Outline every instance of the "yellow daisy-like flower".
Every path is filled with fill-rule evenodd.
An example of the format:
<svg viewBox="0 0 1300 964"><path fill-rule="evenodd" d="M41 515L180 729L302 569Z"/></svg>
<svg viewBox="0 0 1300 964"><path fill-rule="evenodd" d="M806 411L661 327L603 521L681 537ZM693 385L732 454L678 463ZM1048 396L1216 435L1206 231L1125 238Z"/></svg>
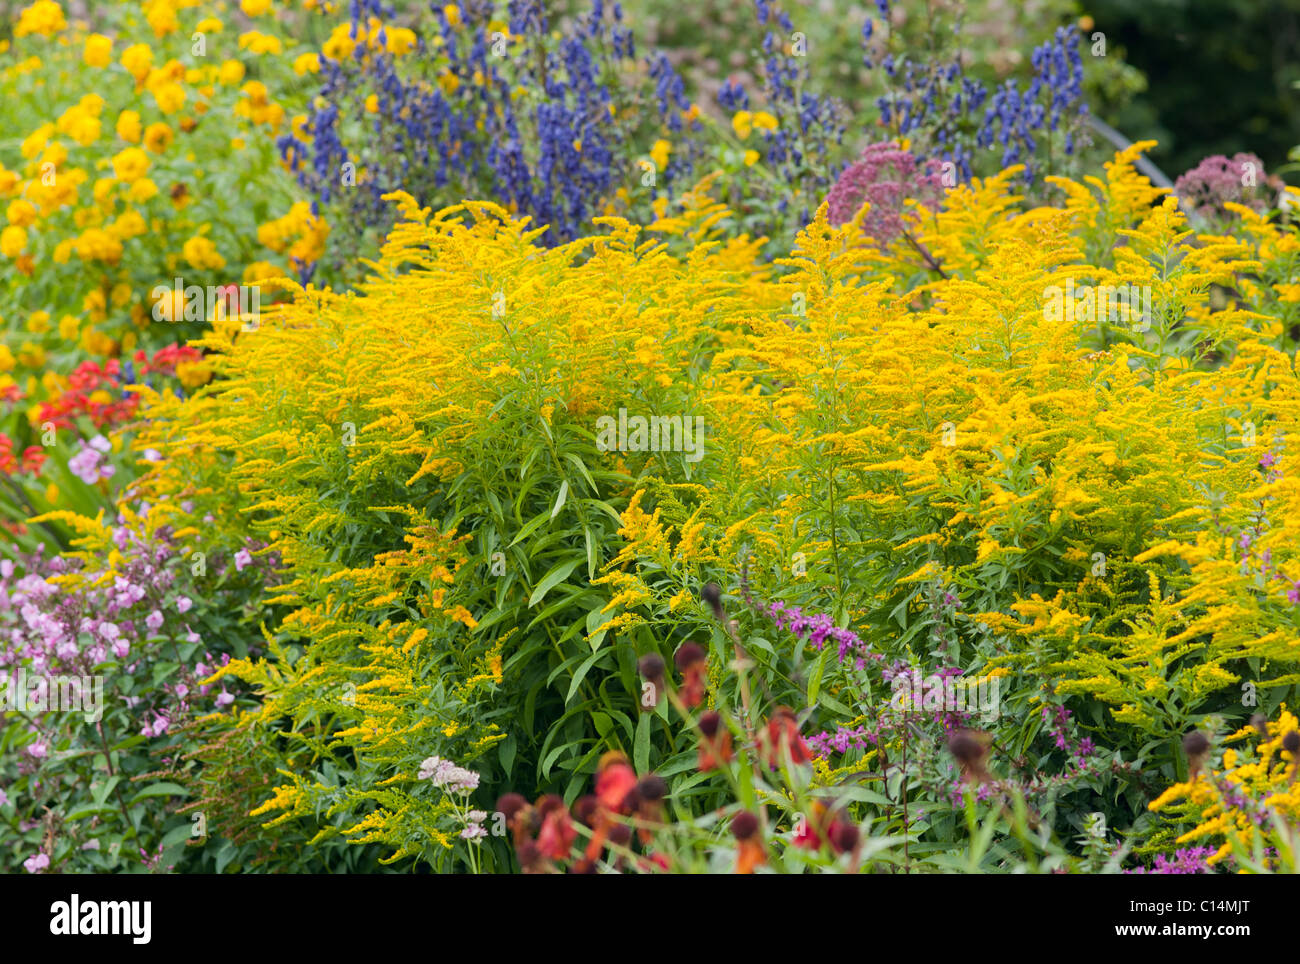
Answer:
<svg viewBox="0 0 1300 964"><path fill-rule="evenodd" d="M52 0L36 0L38 1L20 11L18 22L14 29L14 36L19 38L33 34L49 37L66 29L67 23L61 6Z"/></svg>
<svg viewBox="0 0 1300 964"><path fill-rule="evenodd" d="M26 247L28 239L27 233L21 226L9 225L0 232L0 255L13 259L19 256Z"/></svg>
<svg viewBox="0 0 1300 964"><path fill-rule="evenodd" d="M118 137L130 143L139 143L143 130L140 114L133 110L124 110L119 115L115 128Z"/></svg>
<svg viewBox="0 0 1300 964"><path fill-rule="evenodd" d="M150 125L145 131L143 137L145 148L153 153L161 153L172 143L173 133L170 127L164 123L158 122Z"/></svg>
<svg viewBox="0 0 1300 964"><path fill-rule="evenodd" d="M112 45L112 39L102 34L95 33L86 38L83 53L83 61L89 66L99 68L105 68L111 63Z"/></svg>
<svg viewBox="0 0 1300 964"><path fill-rule="evenodd" d="M189 264L197 270L219 269L224 267L226 262L210 239L204 237L196 236L187 240L182 247L182 255Z"/></svg>
<svg viewBox="0 0 1300 964"><path fill-rule="evenodd" d="M152 69L153 61L153 51L147 44L135 44L125 50L120 61L122 65L135 79L138 84L142 83Z"/></svg>
<svg viewBox="0 0 1300 964"><path fill-rule="evenodd" d="M667 167L672 148L671 142L661 139L655 142L650 152L650 157L658 169L662 170Z"/></svg>
<svg viewBox="0 0 1300 964"><path fill-rule="evenodd" d="M123 150L113 157L112 162L115 174L119 180L129 183L133 182L144 176L149 171L150 161L145 151L137 147L131 147Z"/></svg>

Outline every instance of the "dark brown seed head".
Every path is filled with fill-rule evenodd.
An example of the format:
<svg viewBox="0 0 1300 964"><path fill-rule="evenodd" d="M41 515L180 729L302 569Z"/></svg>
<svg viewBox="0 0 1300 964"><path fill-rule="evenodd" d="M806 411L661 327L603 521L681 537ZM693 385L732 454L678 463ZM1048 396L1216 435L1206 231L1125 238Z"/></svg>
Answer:
<svg viewBox="0 0 1300 964"><path fill-rule="evenodd" d="M630 842L632 835L632 829L628 824L620 823L614 826L609 832L609 840L614 844L620 846L625 846Z"/></svg>
<svg viewBox="0 0 1300 964"><path fill-rule="evenodd" d="M1295 756L1300 749L1300 731L1293 730L1285 734L1282 740L1282 748Z"/></svg>
<svg viewBox="0 0 1300 964"><path fill-rule="evenodd" d="M498 800L496 809L503 814L508 822L512 819L517 812L527 806L527 802L523 796L517 793L512 793L503 794Z"/></svg>
<svg viewBox="0 0 1300 964"><path fill-rule="evenodd" d="M589 794L577 799L574 808L574 814L580 822L591 827L599 805L598 799L593 795Z"/></svg>
<svg viewBox="0 0 1300 964"><path fill-rule="evenodd" d="M856 846L860 838L859 828L854 823L843 823L837 822L832 826L830 834L830 841L835 850L840 853L848 852Z"/></svg>
<svg viewBox="0 0 1300 964"><path fill-rule="evenodd" d="M693 642L687 642L677 649L674 659L679 671L683 671L695 664L705 660L705 652L699 645Z"/></svg>
<svg viewBox="0 0 1300 964"><path fill-rule="evenodd" d="M654 802L663 799L668 790L667 783L659 775L651 773L641 778L637 785L636 789L643 801Z"/></svg>
<svg viewBox="0 0 1300 964"><path fill-rule="evenodd" d="M651 681L659 680L663 678L665 663L662 657L657 653L651 653L644 655L638 662L639 671L642 677Z"/></svg>
<svg viewBox="0 0 1300 964"><path fill-rule="evenodd" d="M1186 735L1183 739L1183 748L1189 758L1198 758L1204 755L1209 749L1210 744L1208 738L1198 730L1194 730Z"/></svg>
<svg viewBox="0 0 1300 964"><path fill-rule="evenodd" d="M758 831L758 818L749 811L742 811L733 819L731 827L734 836L739 840L746 840L750 838Z"/></svg>
<svg viewBox="0 0 1300 964"><path fill-rule="evenodd" d="M562 798L557 795L551 794L540 797L535 806L535 809L538 815L543 818L549 813L556 810L563 810L567 809Z"/></svg>
<svg viewBox="0 0 1300 964"><path fill-rule="evenodd" d="M725 616L721 601L721 593L720 588L716 583L710 582L703 587L701 594L703 601L710 606L716 618L723 620Z"/></svg>
<svg viewBox="0 0 1300 964"><path fill-rule="evenodd" d="M956 760L964 767L972 767L977 766L985 754L986 748L971 730L959 730L952 735L949 741L948 748Z"/></svg>
<svg viewBox="0 0 1300 964"><path fill-rule="evenodd" d="M708 711L700 716L698 723L701 731L707 738L712 739L717 733L721 723L720 715L715 711Z"/></svg>
<svg viewBox="0 0 1300 964"><path fill-rule="evenodd" d="M516 849L516 853L521 866L526 870L534 866L540 862L541 856L541 852L534 840L526 839L521 842Z"/></svg>

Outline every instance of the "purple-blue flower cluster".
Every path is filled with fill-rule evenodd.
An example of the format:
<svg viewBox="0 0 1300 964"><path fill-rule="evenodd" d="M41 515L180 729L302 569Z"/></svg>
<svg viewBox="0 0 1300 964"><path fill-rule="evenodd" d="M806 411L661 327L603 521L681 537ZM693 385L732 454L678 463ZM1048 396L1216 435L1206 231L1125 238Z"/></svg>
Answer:
<svg viewBox="0 0 1300 964"><path fill-rule="evenodd" d="M617 190L639 191L640 164L657 136L672 137L672 160L656 174L653 190L663 189L691 171L694 152L685 143L695 122L683 119L690 104L679 76L661 52L635 64L636 46L620 5L596 0L576 28L556 37L540 0L510 0L506 11L509 33L490 28L496 4L482 0L461 5L463 22L451 23L440 7L435 11L437 42L420 39L414 52L402 57L360 42L344 61L322 56L318 107L306 123L309 144L289 133L278 141L281 153L319 204L343 208L342 224L388 226L391 215L382 195L400 188L424 203L451 204L470 197L492 199L550 229L542 240L554 245L584 234ZM377 0L353 0L353 35L360 35L362 22L385 14ZM644 75L654 87L653 97L628 79ZM351 182L340 176L346 167L366 175ZM361 106L373 94L372 111Z"/></svg>
<svg viewBox="0 0 1300 964"><path fill-rule="evenodd" d="M1026 182L1032 183L1037 176L1039 144L1061 129L1064 155L1072 155L1076 149L1077 124L1089 112L1082 93L1083 70L1077 29L1061 27L1050 40L1035 49L1030 59L1035 74L1024 89L1011 78L992 89L966 74L959 55L948 62L924 62L888 53L879 61L892 89L876 100L882 121L897 136L915 139L915 154L951 163L954 180L967 181L974 175L979 151L999 151L998 168L1024 162ZM873 65L872 39L877 33L870 19L863 30L864 64ZM881 1L882 17L887 15L887 2Z"/></svg>

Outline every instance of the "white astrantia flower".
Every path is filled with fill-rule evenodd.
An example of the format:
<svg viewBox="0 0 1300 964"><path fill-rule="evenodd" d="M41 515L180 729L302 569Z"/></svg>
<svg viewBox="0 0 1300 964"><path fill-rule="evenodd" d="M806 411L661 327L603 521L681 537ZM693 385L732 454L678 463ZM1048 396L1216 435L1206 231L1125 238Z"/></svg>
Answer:
<svg viewBox="0 0 1300 964"><path fill-rule="evenodd" d="M430 779L435 786L454 792L468 793L477 788L481 777L478 773L458 766L451 761L434 756L423 761L418 774L420 779Z"/></svg>

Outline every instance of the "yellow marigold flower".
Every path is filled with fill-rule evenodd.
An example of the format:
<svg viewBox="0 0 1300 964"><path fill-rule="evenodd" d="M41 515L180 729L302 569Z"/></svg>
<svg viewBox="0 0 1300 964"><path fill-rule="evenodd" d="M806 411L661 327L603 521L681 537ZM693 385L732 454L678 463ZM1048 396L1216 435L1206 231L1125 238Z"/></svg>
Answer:
<svg viewBox="0 0 1300 964"><path fill-rule="evenodd" d="M146 19L155 35L160 38L165 37L179 30L179 23L176 12L167 2L154 2L146 5L145 12Z"/></svg>
<svg viewBox="0 0 1300 964"><path fill-rule="evenodd" d="M457 27L461 25L462 21L461 11L459 6L452 4L443 7L443 13L446 18L449 25L453 27Z"/></svg>
<svg viewBox="0 0 1300 964"><path fill-rule="evenodd" d="M229 59L222 63L217 73L217 81L226 86L234 86L240 83L245 75L245 67L243 63L237 60Z"/></svg>
<svg viewBox="0 0 1300 964"><path fill-rule="evenodd" d="M387 31L387 43L386 48L388 52L398 56L405 55L415 48L417 41L415 32L405 27L389 27Z"/></svg>
<svg viewBox="0 0 1300 964"><path fill-rule="evenodd" d="M254 80L243 85L241 92L253 106L262 106L267 104L269 100L269 93L267 88L263 82Z"/></svg>
<svg viewBox="0 0 1300 964"><path fill-rule="evenodd" d="M224 267L226 262L210 239L198 235L187 240L182 247L182 255L194 269L201 271L211 269L219 269Z"/></svg>
<svg viewBox="0 0 1300 964"><path fill-rule="evenodd" d="M6 210L7 221L21 228L29 226L36 220L37 212L35 206L28 200L20 198L10 202Z"/></svg>
<svg viewBox="0 0 1300 964"><path fill-rule="evenodd" d="M671 142L663 139L660 139L655 142L650 152L650 157L658 169L662 170L667 167L672 148Z"/></svg>
<svg viewBox="0 0 1300 964"><path fill-rule="evenodd" d="M214 17L207 17L196 24L195 28L196 32L205 33L214 33L219 32L223 29L223 25L221 21Z"/></svg>
<svg viewBox="0 0 1300 964"><path fill-rule="evenodd" d="M376 94L370 94L365 101L365 110L370 113L377 113L379 108L378 98Z"/></svg>
<svg viewBox="0 0 1300 964"><path fill-rule="evenodd" d="M745 151L744 158L744 163L747 167L752 166L760 160L760 155L758 151L750 149Z"/></svg>
<svg viewBox="0 0 1300 964"><path fill-rule="evenodd" d="M54 124L46 123L32 131L21 143L20 150L24 157L30 159L35 157L43 151L56 129Z"/></svg>
<svg viewBox="0 0 1300 964"><path fill-rule="evenodd" d="M149 125L144 132L143 139L145 148L154 153L161 153L170 145L173 139L172 129L166 124L161 122L157 122Z"/></svg>
<svg viewBox="0 0 1300 964"><path fill-rule="evenodd" d="M120 180L128 183L136 181L147 173L150 167L150 161L145 151L137 147L131 147L123 150L113 157L112 163L116 177Z"/></svg>
<svg viewBox="0 0 1300 964"><path fill-rule="evenodd" d="M294 72L299 75L304 75L308 73L318 73L320 69L320 58L318 54L312 53L304 53L295 58L293 65Z"/></svg>
<svg viewBox="0 0 1300 964"><path fill-rule="evenodd" d="M83 60L89 67L104 68L110 65L112 59L111 55L112 39L97 32L87 37L83 51Z"/></svg>
<svg viewBox="0 0 1300 964"><path fill-rule="evenodd" d="M283 50L281 42L278 37L262 33L258 31L250 31L240 35L238 43L240 49L246 49L254 55L269 54L279 56Z"/></svg>
<svg viewBox="0 0 1300 964"><path fill-rule="evenodd" d="M350 36L351 28L350 24L344 23L336 26L330 36L322 46L322 53L331 60L341 61L351 56L355 47L355 43Z"/></svg>
<svg viewBox="0 0 1300 964"><path fill-rule="evenodd" d="M27 233L21 226L9 225L0 232L0 255L13 259L19 256L26 247L28 239Z"/></svg>
<svg viewBox="0 0 1300 964"><path fill-rule="evenodd" d="M758 111L753 113L751 122L753 128L768 131L775 131L778 127L778 123L775 117L771 114L765 111Z"/></svg>
<svg viewBox="0 0 1300 964"><path fill-rule="evenodd" d="M28 331L35 334L39 334L43 333L49 329L50 316L48 312L42 310L34 312L29 316L26 323L26 327Z"/></svg>
<svg viewBox="0 0 1300 964"><path fill-rule="evenodd" d="M107 232L119 240L123 241L146 234L148 228L143 218L134 208L126 211L106 228Z"/></svg>
<svg viewBox="0 0 1300 964"><path fill-rule="evenodd" d="M135 79L138 84L142 83L149 73L153 64L153 51L147 44L135 44L125 50L120 61L122 65Z"/></svg>
<svg viewBox="0 0 1300 964"><path fill-rule="evenodd" d="M121 241L108 232L98 228L92 228L83 232L75 241L75 247L78 257L84 261L97 260L112 263L119 261L123 252Z"/></svg>
<svg viewBox="0 0 1300 964"><path fill-rule="evenodd" d="M172 114L179 110L184 104L186 100L186 95L183 87L177 83L168 83L154 88L151 92L159 109L165 114Z"/></svg>
<svg viewBox="0 0 1300 964"><path fill-rule="evenodd" d="M141 138L143 129L140 114L136 111L127 109L121 112L117 120L115 128L117 134L121 139L130 143L138 143Z"/></svg>
<svg viewBox="0 0 1300 964"><path fill-rule="evenodd" d="M33 34L37 34L49 37L66 29L67 23L61 6L52 0L39 0L20 11L18 21L14 29L14 37L19 38Z"/></svg>
<svg viewBox="0 0 1300 964"><path fill-rule="evenodd" d="M247 17L254 18L260 16L268 12L271 8L270 0L240 0L240 9Z"/></svg>
<svg viewBox="0 0 1300 964"><path fill-rule="evenodd" d="M133 183L127 192L127 198L136 203L142 203L150 199L158 194L158 188L155 182L149 177L141 177Z"/></svg>

